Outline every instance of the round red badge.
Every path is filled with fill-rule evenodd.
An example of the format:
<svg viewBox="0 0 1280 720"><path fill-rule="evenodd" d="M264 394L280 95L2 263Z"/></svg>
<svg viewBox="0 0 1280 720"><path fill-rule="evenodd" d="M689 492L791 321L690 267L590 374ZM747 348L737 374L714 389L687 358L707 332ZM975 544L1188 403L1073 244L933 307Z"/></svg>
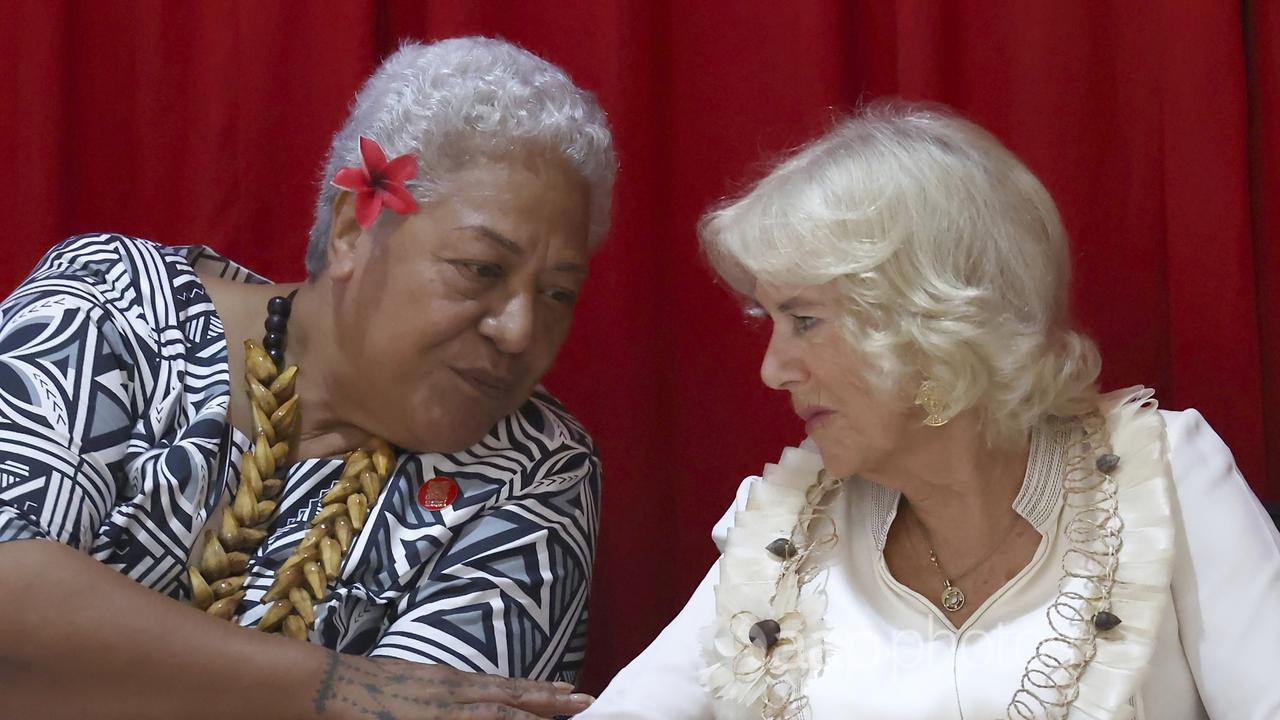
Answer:
<svg viewBox="0 0 1280 720"><path fill-rule="evenodd" d="M458 492L458 485L453 479L443 476L437 476L425 482L418 491L417 498L419 505L426 510L437 511L449 506L456 499Z"/></svg>

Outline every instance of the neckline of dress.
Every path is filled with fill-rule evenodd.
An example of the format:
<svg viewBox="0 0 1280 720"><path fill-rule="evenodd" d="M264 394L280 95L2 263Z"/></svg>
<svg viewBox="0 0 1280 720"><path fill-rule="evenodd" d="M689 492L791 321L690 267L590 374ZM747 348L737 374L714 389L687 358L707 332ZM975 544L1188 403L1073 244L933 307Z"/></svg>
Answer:
<svg viewBox="0 0 1280 720"><path fill-rule="evenodd" d="M1020 489L1010 507L1026 520L1044 537L1051 529L1062 509L1062 496L1065 456L1074 426L1067 421L1051 420L1031 428L1027 466ZM890 528L897 515L902 492L858 477L859 481L867 483L871 487L872 502L868 505L871 515L869 527L874 545L879 553L883 555Z"/></svg>
<svg viewBox="0 0 1280 720"><path fill-rule="evenodd" d="M193 280L205 295L211 319L216 319L221 330L214 348L216 356L227 368L227 401L230 408L230 391L229 342L222 319L216 308L208 297L208 291L199 275L202 273L245 284L258 284L275 285L272 280L224 256L207 246L197 244L171 247L172 251L182 255L191 269ZM228 485L223 490L225 494L237 492L240 479L239 459L251 446L251 439L228 418L226 424L229 429L228 439L232 452L228 453L226 462L234 466L234 472L224 473L228 480ZM291 464L285 469L286 477L299 472L307 472L318 466L329 464L338 466L343 462L340 456L305 458Z"/></svg>

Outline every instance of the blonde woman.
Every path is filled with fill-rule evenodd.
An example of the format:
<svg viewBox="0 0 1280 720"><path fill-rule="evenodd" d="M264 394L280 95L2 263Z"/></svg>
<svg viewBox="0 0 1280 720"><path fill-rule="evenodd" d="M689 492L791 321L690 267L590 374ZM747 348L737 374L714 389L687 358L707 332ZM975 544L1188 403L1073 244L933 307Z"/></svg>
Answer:
<svg viewBox="0 0 1280 720"><path fill-rule="evenodd" d="M582 717L668 720L716 718L1108 718L1262 720L1280 715L1280 537L1235 467L1230 452L1198 413L1158 411L1151 391L1136 388L1100 395L1095 386L1101 361L1093 343L1071 325L1068 310L1069 266L1066 237L1053 202L1035 176L989 133L941 110L889 104L869 107L780 164L746 194L711 213L701 226L704 249L717 270L774 328L760 371L766 385L789 394L809 438L740 487L737 500L712 533L723 554L676 619Z"/></svg>

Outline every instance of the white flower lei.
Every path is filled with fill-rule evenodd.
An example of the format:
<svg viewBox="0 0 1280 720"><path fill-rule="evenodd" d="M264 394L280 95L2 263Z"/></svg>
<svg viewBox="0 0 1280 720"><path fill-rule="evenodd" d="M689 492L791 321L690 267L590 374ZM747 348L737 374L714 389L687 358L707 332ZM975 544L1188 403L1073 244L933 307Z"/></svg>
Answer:
<svg viewBox="0 0 1280 720"><path fill-rule="evenodd" d="M832 524L822 502L839 481L823 477L821 459L814 451L787 447L777 465L766 465L762 479L750 489L744 510L737 513L727 541L716 592L717 618L708 647L708 664L702 680L717 698L751 708L768 720L788 720L799 717L808 705L802 688L807 677L822 671L825 593L805 588L819 574L812 555L836 542ZM758 625L776 622L776 638Z"/></svg>
<svg viewBox="0 0 1280 720"><path fill-rule="evenodd" d="M1172 484L1164 426L1149 389L1132 388L1103 397L1099 419L1079 442L1079 451L1070 462L1065 487L1071 546L1064 560L1062 590L1046 612L1054 634L1035 647L1022 680L1007 709L1007 718L1078 717L1102 720L1123 720L1136 714L1132 699L1145 677L1168 596L1173 561ZM750 488L745 508L735 515L720 563L720 580L716 588L716 619L706 646L707 666L701 678L715 698L749 709L765 720L796 720L806 713L805 680L821 672L824 660L826 592L809 584L823 571L814 555L837 541L823 502L840 481L824 477L820 456L804 448L786 448L777 464L766 466L762 479ZM1092 627L1093 613L1117 608L1124 623L1114 630L1101 632ZM1091 464L1113 444L1120 465L1113 472L1095 472ZM767 550L781 539L791 543L784 557ZM776 633L761 632L759 625L770 620L776 624ZM1090 591L1080 593L1080 580Z"/></svg>

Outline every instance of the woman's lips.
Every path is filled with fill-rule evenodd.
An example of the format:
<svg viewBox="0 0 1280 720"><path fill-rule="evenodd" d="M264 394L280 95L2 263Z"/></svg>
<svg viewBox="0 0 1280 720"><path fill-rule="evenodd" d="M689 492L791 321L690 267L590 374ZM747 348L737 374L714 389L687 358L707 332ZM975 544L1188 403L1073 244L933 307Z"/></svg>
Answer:
<svg viewBox="0 0 1280 720"><path fill-rule="evenodd" d="M461 369L455 368L454 370L464 382L483 395L496 399L505 398L509 393L513 384L512 379L481 369Z"/></svg>
<svg viewBox="0 0 1280 720"><path fill-rule="evenodd" d="M806 432L810 433L826 418L835 413L828 408L817 406L806 406L797 410L797 413L805 423Z"/></svg>

